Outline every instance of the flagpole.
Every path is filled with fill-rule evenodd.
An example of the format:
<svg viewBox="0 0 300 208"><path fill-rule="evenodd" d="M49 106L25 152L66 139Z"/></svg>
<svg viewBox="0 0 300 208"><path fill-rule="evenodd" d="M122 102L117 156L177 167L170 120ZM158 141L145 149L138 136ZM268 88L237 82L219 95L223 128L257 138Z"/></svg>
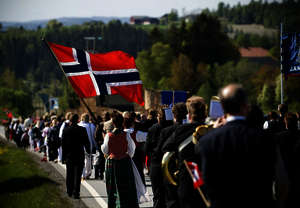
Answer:
<svg viewBox="0 0 300 208"><path fill-rule="evenodd" d="M201 187L197 187L197 191L198 190L200 195L204 202L207 207L210 207L211 205L209 201L208 201L200 188ZM187 160L183 160L184 163L186 168L190 175L193 181L193 175L189 167L188 166L187 162L185 161Z"/></svg>
<svg viewBox="0 0 300 208"><path fill-rule="evenodd" d="M173 96L172 103L174 107L175 94L175 90L173 90Z"/></svg>
<svg viewBox="0 0 300 208"><path fill-rule="evenodd" d="M57 63L64 74L66 78L67 78L67 77L60 63L55 55L53 51L46 40L44 39L46 38L42 38L42 40L46 46L49 50L53 58L55 59L56 63Z"/></svg>
<svg viewBox="0 0 300 208"><path fill-rule="evenodd" d="M94 120L96 123L97 121L97 119L94 114L89 107L82 97L79 97L82 102L85 106L90 114Z"/></svg>
<svg viewBox="0 0 300 208"><path fill-rule="evenodd" d="M282 54L283 50L282 52L282 44L283 28L283 23L280 23L280 65L281 77L280 75L281 81L280 79L281 83L281 104L283 104L283 95L284 97L283 92L284 94L283 89L283 69L282 60L283 62L282 58L283 60Z"/></svg>
<svg viewBox="0 0 300 208"><path fill-rule="evenodd" d="M43 43L44 42L46 46L49 50L52 56L55 60L64 74L66 78L67 78L67 77L62 67L62 66L55 55L53 51L46 40L44 39L46 38L42 38ZM94 114L89 107L82 97L79 96L80 99L84 105L87 109L90 114L94 120L96 123L97 121L97 120Z"/></svg>

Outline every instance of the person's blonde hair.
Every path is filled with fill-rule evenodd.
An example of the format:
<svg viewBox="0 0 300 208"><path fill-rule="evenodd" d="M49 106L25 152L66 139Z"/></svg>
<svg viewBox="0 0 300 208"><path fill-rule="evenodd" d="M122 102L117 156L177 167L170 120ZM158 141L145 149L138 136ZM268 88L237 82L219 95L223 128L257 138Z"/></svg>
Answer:
<svg viewBox="0 0 300 208"><path fill-rule="evenodd" d="M89 115L87 113L83 113L81 116L81 121L89 122Z"/></svg>
<svg viewBox="0 0 300 208"><path fill-rule="evenodd" d="M74 114L71 112L67 112L65 116L66 121L67 120L70 120L72 115Z"/></svg>

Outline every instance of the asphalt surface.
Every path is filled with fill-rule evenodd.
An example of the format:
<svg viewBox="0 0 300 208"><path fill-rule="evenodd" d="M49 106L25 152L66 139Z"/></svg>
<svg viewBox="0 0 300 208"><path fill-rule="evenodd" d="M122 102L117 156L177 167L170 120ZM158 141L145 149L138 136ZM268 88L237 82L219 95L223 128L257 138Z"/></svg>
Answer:
<svg viewBox="0 0 300 208"><path fill-rule="evenodd" d="M93 173L90 180L83 180L81 184L81 188L80 199L85 203L87 207L92 208L107 208L107 195L106 190L105 181L101 180L97 180L93 179L94 177ZM148 202L143 203L139 204L140 207L145 208L152 208L153 206L153 195L151 186L151 182L149 176L145 173L146 183L147 193L149 197L151 200ZM60 163L48 162L48 163L52 165L55 169L59 173L65 178L66 174L66 170L65 165ZM5 137L4 130L3 126L0 126L0 137L1 135L4 139ZM42 154L36 152L34 153L42 158Z"/></svg>

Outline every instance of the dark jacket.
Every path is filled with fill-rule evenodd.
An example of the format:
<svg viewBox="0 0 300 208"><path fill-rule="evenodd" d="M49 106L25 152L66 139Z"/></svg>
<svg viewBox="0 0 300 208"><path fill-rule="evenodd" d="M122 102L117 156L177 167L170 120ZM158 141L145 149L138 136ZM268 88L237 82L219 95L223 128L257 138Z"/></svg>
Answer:
<svg viewBox="0 0 300 208"><path fill-rule="evenodd" d="M72 125L64 128L62 138L62 157L63 161L72 163L76 164L81 163L79 164L84 163L85 153L85 151L90 154L90 145L87 133L85 128L77 125Z"/></svg>
<svg viewBox="0 0 300 208"><path fill-rule="evenodd" d="M198 192L193 186L193 182L189 173L183 161L193 162L200 161L200 159L196 157L194 150L194 145L191 141L182 151L178 152L178 148L181 144L184 141L190 136L192 135L196 128L203 123L197 122L185 124L179 126L163 145L162 150L164 152L170 152L174 151L177 155L179 168L178 185L178 196L181 208L186 208L205 207L205 206Z"/></svg>
<svg viewBox="0 0 300 208"><path fill-rule="evenodd" d="M224 126L220 128L212 130L201 138L199 143L195 146L195 153L202 158L202 170L207 192L212 203L212 208L239 207L273 207L272 192L272 184L275 173L275 145L271 139L263 130L251 128L247 126L245 121L239 120L229 122Z"/></svg>
<svg viewBox="0 0 300 208"><path fill-rule="evenodd" d="M160 136L161 130L166 127L172 124L169 122L164 122L162 123L157 123L155 124L150 128L148 132L146 141L145 146L145 152L148 156L152 165L161 165L160 164L160 162L157 164L155 160L154 163L155 164L152 164L152 157L157 147Z"/></svg>

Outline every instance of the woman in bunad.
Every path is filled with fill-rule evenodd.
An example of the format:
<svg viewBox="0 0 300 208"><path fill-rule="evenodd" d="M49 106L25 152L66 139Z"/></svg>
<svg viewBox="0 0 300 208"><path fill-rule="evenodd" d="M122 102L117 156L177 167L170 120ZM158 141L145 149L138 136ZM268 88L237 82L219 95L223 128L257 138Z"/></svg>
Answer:
<svg viewBox="0 0 300 208"><path fill-rule="evenodd" d="M138 202L137 191L135 183L135 179L133 170L131 157L134 155L135 145L129 133L124 132L122 128L123 122L123 118L121 114L115 111L111 114L114 127L113 131L111 133L107 133L104 139L104 143L101 147L102 152L103 152L107 159L106 164L105 174L106 184L106 189L108 197L108 208L113 208L117 207L124 208L139 208Z"/></svg>
<svg viewBox="0 0 300 208"><path fill-rule="evenodd" d="M142 144L146 141L147 136L147 132L145 132L134 130L134 119L131 117L128 118L124 117L123 127L125 132L129 133L136 146L134 155L132 158L132 163L135 180L137 192L137 195L139 203L141 203L146 202L151 200L147 192L146 187L143 170L144 170L144 159L143 161L144 152Z"/></svg>

